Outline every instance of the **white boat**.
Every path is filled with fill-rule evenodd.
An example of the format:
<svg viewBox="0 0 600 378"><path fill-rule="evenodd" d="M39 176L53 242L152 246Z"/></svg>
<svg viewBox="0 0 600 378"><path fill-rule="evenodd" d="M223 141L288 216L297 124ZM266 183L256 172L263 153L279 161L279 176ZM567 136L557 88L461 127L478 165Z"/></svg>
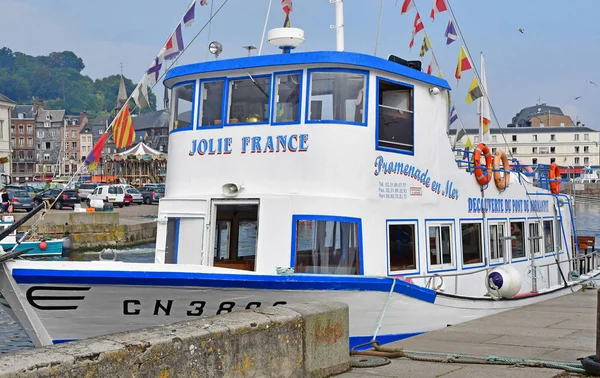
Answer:
<svg viewBox="0 0 600 378"><path fill-rule="evenodd" d="M328 51L290 53L204 62L173 68L164 82L171 92L172 114L165 196L159 203L155 263L40 261L9 261L0 265L0 302L23 327L36 345L40 346L244 309L302 302L339 301L349 304L351 347L374 338L384 343L569 293L582 283L570 277L574 232L569 197L536 187L524 180L515 180L503 191L491 184L481 187L472 171L459 168L445 132L448 125L447 82L391 60L350 52ZM591 267L589 278L599 272Z"/></svg>
<svg viewBox="0 0 600 378"><path fill-rule="evenodd" d="M600 177L597 170L590 167L583 167L580 176L574 179L573 180L574 183L596 183L600 182Z"/></svg>

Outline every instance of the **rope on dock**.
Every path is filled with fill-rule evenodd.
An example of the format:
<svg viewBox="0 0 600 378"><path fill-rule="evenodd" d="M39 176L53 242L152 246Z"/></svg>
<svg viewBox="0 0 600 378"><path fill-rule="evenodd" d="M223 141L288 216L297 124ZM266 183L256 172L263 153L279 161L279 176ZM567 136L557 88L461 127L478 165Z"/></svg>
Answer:
<svg viewBox="0 0 600 378"><path fill-rule="evenodd" d="M377 342L372 343L374 350L360 351L352 350L351 355L375 356L380 357L395 358L404 357L412 360L425 362L448 363L479 364L502 365L510 365L516 367L533 367L558 369L581 374L585 374L585 370L580 362L566 362L530 359L512 358L508 358L497 356L480 356L455 353L447 353L420 351L397 348L391 348L383 347Z"/></svg>

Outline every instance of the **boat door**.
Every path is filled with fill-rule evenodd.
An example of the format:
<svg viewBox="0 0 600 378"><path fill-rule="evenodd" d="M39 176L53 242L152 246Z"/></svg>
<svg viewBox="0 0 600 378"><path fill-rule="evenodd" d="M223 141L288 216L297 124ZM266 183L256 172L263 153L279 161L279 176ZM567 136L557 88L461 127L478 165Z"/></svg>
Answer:
<svg viewBox="0 0 600 378"><path fill-rule="evenodd" d="M235 269L253 271L255 270L256 251L257 247L259 200L213 200L212 206L211 239L211 243L213 254L212 258L213 266Z"/></svg>

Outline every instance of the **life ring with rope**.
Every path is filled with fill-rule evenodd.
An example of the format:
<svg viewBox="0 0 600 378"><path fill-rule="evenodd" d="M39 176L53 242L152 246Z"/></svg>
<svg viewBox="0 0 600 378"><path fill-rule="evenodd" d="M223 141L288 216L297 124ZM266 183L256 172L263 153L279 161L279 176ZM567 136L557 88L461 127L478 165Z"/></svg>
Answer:
<svg viewBox="0 0 600 378"><path fill-rule="evenodd" d="M561 178L560 169L557 163L553 161L550 165L549 176L549 183L551 191L554 194L559 194L560 190Z"/></svg>
<svg viewBox="0 0 600 378"><path fill-rule="evenodd" d="M507 155L502 149L498 149L495 154L493 160L493 175L496 187L501 190L503 190L509 186L510 180L510 167ZM504 174L503 176L499 170L500 168L500 161L502 161Z"/></svg>
<svg viewBox="0 0 600 378"><path fill-rule="evenodd" d="M474 171L477 182L482 186L487 185L491 181L492 177L492 156L489 148L485 143L480 143L476 148L474 152L474 161L475 167ZM485 164L486 170L484 174L481 164L481 155L483 154L485 158Z"/></svg>

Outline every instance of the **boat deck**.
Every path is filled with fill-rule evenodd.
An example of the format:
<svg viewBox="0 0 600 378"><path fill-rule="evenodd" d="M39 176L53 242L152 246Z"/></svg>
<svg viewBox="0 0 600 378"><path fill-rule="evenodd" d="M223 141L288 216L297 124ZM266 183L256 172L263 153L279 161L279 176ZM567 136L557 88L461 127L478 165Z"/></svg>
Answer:
<svg viewBox="0 0 600 378"><path fill-rule="evenodd" d="M494 356L511 358L528 358L555 361L577 362L577 358L584 357L595 354L596 332L597 291L588 289L553 299L424 334L386 345L386 347L401 348L419 351L460 353L481 356ZM339 377L444 377L479 377L484 376L507 377L554 377L562 373L560 376L580 376L555 369L450 363L438 363L414 361L404 358L393 359L389 365L373 368L355 368Z"/></svg>

